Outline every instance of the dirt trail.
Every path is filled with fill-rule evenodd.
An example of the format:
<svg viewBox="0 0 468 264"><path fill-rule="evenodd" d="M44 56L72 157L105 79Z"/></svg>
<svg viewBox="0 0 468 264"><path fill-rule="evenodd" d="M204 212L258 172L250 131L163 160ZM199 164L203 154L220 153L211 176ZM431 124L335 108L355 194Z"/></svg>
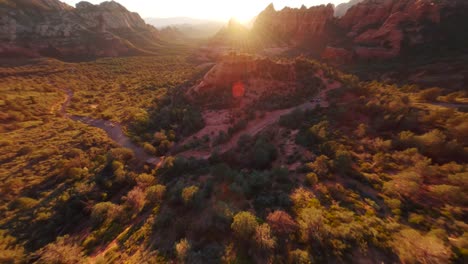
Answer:
<svg viewBox="0 0 468 264"><path fill-rule="evenodd" d="M88 258L88 263L92 264L96 263L99 259L100 258L105 256L107 252L119 246L118 244L118 240L128 233L128 231L133 227L139 224L145 220L147 219L151 212L152 211L148 211L148 212L141 215L136 218L129 223L126 228L109 243L103 247L98 248L98 249L91 254Z"/></svg>
<svg viewBox="0 0 468 264"><path fill-rule="evenodd" d="M298 109L303 111L313 109L319 105L322 107L328 107L329 103L326 99L327 92L341 87L341 83L335 81L330 83L328 79L323 77L323 73L318 73L326 85L326 89L321 90L319 94L315 97L322 100L319 102L311 102L309 101L297 106L286 109L278 110L266 113L264 117L255 119L255 120L249 122L244 130L238 132L231 137L229 141L216 147L217 151L221 154L226 152L235 147L240 137L245 134L252 136L255 136L266 128L278 122L281 116L286 115ZM211 155L211 151L190 150L177 154L186 157L192 157L202 159L208 159Z"/></svg>
<svg viewBox="0 0 468 264"><path fill-rule="evenodd" d="M237 133L226 143L218 147L221 154L226 152L236 146L239 139L242 135L247 134L251 136L255 136L262 131L267 127L277 123L282 116L289 114L296 110L301 110L303 111L313 109L319 105L322 107L328 107L328 102L326 99L326 93L331 90L341 87L341 84L336 82L332 84L327 86L327 89L322 90L317 97L321 99L321 102L311 102L309 101L297 106L286 109L278 110L266 113L265 117L259 120L258 119L253 121L249 122L246 129L241 131Z"/></svg>
<svg viewBox="0 0 468 264"><path fill-rule="evenodd" d="M115 142L119 145L125 148L131 149L134 153L135 157L138 161L140 165L147 163L156 164L160 163L160 159L156 157L150 155L145 152L143 148L133 143L129 137L125 135L124 130L121 124L119 123L101 119L96 119L88 117L72 115L67 114L66 111L74 95L74 92L68 89L64 90L66 94L66 98L63 102L59 112L63 117L95 127L104 130L109 137Z"/></svg>

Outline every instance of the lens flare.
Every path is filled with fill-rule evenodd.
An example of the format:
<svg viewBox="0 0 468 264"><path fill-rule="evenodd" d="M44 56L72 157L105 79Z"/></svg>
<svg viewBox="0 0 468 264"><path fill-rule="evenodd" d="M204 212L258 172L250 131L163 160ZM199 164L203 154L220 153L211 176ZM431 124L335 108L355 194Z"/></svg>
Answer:
<svg viewBox="0 0 468 264"><path fill-rule="evenodd" d="M244 96L245 92L245 87L242 81L237 81L239 82L234 83L232 87L232 94L234 98L240 98Z"/></svg>

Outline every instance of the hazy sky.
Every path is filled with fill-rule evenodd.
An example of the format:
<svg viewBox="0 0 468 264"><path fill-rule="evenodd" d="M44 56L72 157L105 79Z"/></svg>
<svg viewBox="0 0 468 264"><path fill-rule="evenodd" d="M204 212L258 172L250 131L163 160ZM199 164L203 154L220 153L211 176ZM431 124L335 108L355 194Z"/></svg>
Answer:
<svg viewBox="0 0 468 264"><path fill-rule="evenodd" d="M329 3L337 4L349 1L347 0L117 0L131 11L138 12L143 18L150 17L178 17L183 16L197 18L201 18L217 20L227 20L232 17L234 17L242 21L246 21L252 18L265 8L269 3L273 2L277 10L281 9L285 6L295 7L299 7L303 4L308 7L310 6ZM82 0L61 0L73 6ZM102 0L89 0L87 1L96 4L104 1Z"/></svg>

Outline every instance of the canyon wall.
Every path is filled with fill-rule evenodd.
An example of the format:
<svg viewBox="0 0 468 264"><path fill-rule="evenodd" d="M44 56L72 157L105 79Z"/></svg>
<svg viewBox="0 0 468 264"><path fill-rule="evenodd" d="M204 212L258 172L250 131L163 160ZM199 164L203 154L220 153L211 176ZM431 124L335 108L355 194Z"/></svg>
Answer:
<svg viewBox="0 0 468 264"><path fill-rule="evenodd" d="M273 4L270 4L264 11L260 13L255 22L252 31L261 36L272 39L274 41L279 39L290 44L298 44L311 38L319 38L323 37L329 32L328 27L333 20L334 12L333 6L331 4L318 6L307 8L303 6L300 8L289 8L287 7L279 11L275 11Z"/></svg>
<svg viewBox="0 0 468 264"><path fill-rule="evenodd" d="M324 52L324 59L331 53L330 51L339 47L344 47L347 51L347 56L352 56L357 59L369 60L397 58L402 55L415 54L431 50L438 52L442 49L452 49L467 39L467 30L459 30L458 34L442 29L447 25L453 29L458 27L460 22L466 28L468 24L468 19L462 14L468 12L468 1L449 0L366 0L348 9L347 13L336 21L338 26L346 33L346 37L329 46ZM332 60L342 60L338 56Z"/></svg>
<svg viewBox="0 0 468 264"><path fill-rule="evenodd" d="M311 54L322 54L322 58L332 61L339 62L354 60L392 59L405 54L416 53L433 48L440 48L450 49L455 46L462 47L468 38L467 25L468 1L460 0L353 0L335 10L332 5L325 5L308 8L304 7L296 9L286 8L277 12L271 3L257 18L252 29L252 36L262 36L262 46L277 47L285 46L307 48ZM454 30L459 27L458 33Z"/></svg>

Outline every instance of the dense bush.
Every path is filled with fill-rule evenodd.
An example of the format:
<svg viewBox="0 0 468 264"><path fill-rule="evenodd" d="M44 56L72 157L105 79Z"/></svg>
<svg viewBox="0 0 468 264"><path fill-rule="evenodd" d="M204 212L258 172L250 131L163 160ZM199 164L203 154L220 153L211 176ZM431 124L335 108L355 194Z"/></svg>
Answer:
<svg viewBox="0 0 468 264"><path fill-rule="evenodd" d="M240 212L235 215L232 222L231 227L235 235L239 238L246 241L249 241L256 231L257 227L259 226L257 221L254 215L253 215L249 212Z"/></svg>

